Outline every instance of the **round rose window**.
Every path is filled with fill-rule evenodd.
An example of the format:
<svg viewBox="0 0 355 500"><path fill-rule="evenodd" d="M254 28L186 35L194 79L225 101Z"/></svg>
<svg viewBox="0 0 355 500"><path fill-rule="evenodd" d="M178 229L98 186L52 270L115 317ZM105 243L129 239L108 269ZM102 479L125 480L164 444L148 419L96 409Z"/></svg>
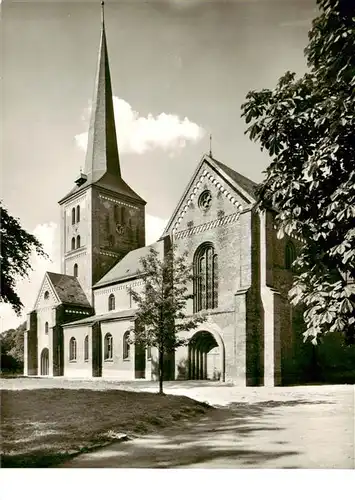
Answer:
<svg viewBox="0 0 355 500"><path fill-rule="evenodd" d="M210 208L212 200L212 195L210 191L208 190L206 190L201 193L201 194L198 201L198 204L201 209L206 211L207 210Z"/></svg>

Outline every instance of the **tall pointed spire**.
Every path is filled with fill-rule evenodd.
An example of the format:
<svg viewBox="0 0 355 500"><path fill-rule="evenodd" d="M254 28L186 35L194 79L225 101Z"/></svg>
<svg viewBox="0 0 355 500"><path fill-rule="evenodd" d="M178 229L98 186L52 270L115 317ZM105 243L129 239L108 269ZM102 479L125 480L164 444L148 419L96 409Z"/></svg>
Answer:
<svg viewBox="0 0 355 500"><path fill-rule="evenodd" d="M85 173L88 175L92 174L92 180L97 179L106 173L113 175L120 178L121 174L116 134L114 115L112 90L105 29L104 8L104 3L102 0L101 5L101 36L95 85L88 139L85 167Z"/></svg>

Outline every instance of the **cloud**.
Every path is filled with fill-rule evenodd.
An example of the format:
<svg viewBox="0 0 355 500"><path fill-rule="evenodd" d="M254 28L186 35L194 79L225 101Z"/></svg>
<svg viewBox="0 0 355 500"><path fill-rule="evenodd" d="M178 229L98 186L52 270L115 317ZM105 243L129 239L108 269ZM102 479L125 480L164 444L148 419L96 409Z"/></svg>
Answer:
<svg viewBox="0 0 355 500"><path fill-rule="evenodd" d="M202 127L191 121L186 117L182 119L176 115L164 113L154 116L151 114L145 117L140 115L137 111L133 110L131 105L124 100L115 96L113 97L117 137L120 153L131 153L142 154L148 151L159 149L172 153L182 149L189 143L196 143L204 136L205 132ZM88 134L85 132L75 136L76 143L81 149L85 151L87 147L87 140Z"/></svg>

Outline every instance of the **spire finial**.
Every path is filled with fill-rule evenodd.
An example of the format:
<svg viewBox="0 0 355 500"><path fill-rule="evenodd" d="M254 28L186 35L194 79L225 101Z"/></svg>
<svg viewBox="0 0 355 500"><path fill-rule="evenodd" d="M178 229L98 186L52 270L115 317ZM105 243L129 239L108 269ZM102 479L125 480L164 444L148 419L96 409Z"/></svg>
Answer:
<svg viewBox="0 0 355 500"><path fill-rule="evenodd" d="M101 3L101 10L102 24L104 27L104 8L105 2L102 0Z"/></svg>
<svg viewBox="0 0 355 500"><path fill-rule="evenodd" d="M209 151L209 155L212 159L212 134L210 134L209 139L210 146Z"/></svg>

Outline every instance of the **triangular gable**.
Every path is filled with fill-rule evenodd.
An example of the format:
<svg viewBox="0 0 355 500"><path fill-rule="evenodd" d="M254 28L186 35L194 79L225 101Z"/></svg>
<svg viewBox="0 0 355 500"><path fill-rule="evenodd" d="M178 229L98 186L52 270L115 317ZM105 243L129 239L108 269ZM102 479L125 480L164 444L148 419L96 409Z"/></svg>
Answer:
<svg viewBox="0 0 355 500"><path fill-rule="evenodd" d="M201 183L208 182L213 185L216 189L234 205L233 210L240 212L254 205L256 201L256 197L254 190L257 184L231 169L222 163L207 155L204 155L199 163L175 209L166 227L162 236L166 235L177 228L180 224L188 210L189 205L192 203L194 197L198 194L201 189Z"/></svg>
<svg viewBox="0 0 355 500"><path fill-rule="evenodd" d="M33 308L35 310L45 307L59 305L61 302L59 297L55 290L47 272L46 272L43 279L42 283ZM46 292L50 293L48 299L45 299L45 294Z"/></svg>

